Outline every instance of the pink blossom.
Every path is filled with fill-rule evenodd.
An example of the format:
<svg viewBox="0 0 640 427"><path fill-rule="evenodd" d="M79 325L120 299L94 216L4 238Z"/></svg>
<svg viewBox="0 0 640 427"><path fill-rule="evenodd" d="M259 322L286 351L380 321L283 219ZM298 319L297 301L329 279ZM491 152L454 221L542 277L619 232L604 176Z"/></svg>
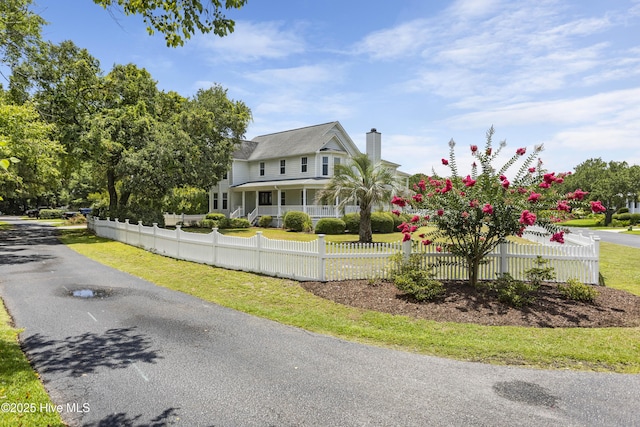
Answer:
<svg viewBox="0 0 640 427"><path fill-rule="evenodd" d="M449 191L453 188L452 181L449 179L447 179L445 183L445 186L442 190L441 188L441 193L443 194Z"/></svg>
<svg viewBox="0 0 640 427"><path fill-rule="evenodd" d="M574 192L569 194L568 197L573 200L583 200L584 198L588 193L589 192L585 192L580 189L576 189Z"/></svg>
<svg viewBox="0 0 640 427"><path fill-rule="evenodd" d="M509 187L510 183L510 182L506 179L502 181L502 184L503 188L507 189Z"/></svg>
<svg viewBox="0 0 640 427"><path fill-rule="evenodd" d="M558 178L555 176L555 172L551 172L553 173L548 173L543 175L543 180L548 184L552 184Z"/></svg>
<svg viewBox="0 0 640 427"><path fill-rule="evenodd" d="M411 220L412 223L415 223L419 221L420 220L420 216L418 215L414 215Z"/></svg>
<svg viewBox="0 0 640 427"><path fill-rule="evenodd" d="M421 233L418 237L423 238L421 239L425 238L426 234L425 233Z"/></svg>
<svg viewBox="0 0 640 427"><path fill-rule="evenodd" d="M429 221L430 220L430 216L429 215L426 215L422 218L426 221Z"/></svg>
<svg viewBox="0 0 640 427"><path fill-rule="evenodd" d="M391 203L400 207L405 207L407 203L405 202L407 201L402 198L397 196L393 196Z"/></svg>
<svg viewBox="0 0 640 427"><path fill-rule="evenodd" d="M535 223L536 219L536 215L528 210L524 210L521 214L521 216L519 220L520 223L529 226L527 225L532 225Z"/></svg>
<svg viewBox="0 0 640 427"><path fill-rule="evenodd" d="M562 184L564 182L564 178L563 177L560 177L556 178L555 182L559 184Z"/></svg>
<svg viewBox="0 0 640 427"><path fill-rule="evenodd" d="M464 210L461 214L462 217L466 219L467 218L469 217L469 213L465 211Z"/></svg>
<svg viewBox="0 0 640 427"><path fill-rule="evenodd" d="M527 200L528 201L534 203L538 201L541 196L541 194L533 192L532 191L530 195Z"/></svg>
<svg viewBox="0 0 640 427"><path fill-rule="evenodd" d="M477 145L472 145L470 146L471 152L475 154L476 153L478 149Z"/></svg>
<svg viewBox="0 0 640 427"><path fill-rule="evenodd" d="M559 201L556 208L557 208L557 210L569 212L571 211L571 207L568 205L566 201Z"/></svg>
<svg viewBox="0 0 640 427"><path fill-rule="evenodd" d="M592 212L595 213L602 213L607 211L607 208L602 205L601 201L591 201L590 203Z"/></svg>
<svg viewBox="0 0 640 427"><path fill-rule="evenodd" d="M392 210L391 213L397 216L400 216L401 212L398 210Z"/></svg>
<svg viewBox="0 0 640 427"><path fill-rule="evenodd" d="M472 208L475 208L479 206L479 201L475 199L474 199L469 202L469 206Z"/></svg>
<svg viewBox="0 0 640 427"><path fill-rule="evenodd" d="M404 222L397 226L397 229L404 233L410 232L409 231L409 225L406 223Z"/></svg>
<svg viewBox="0 0 640 427"><path fill-rule="evenodd" d="M499 176L500 181L502 181L507 180L507 177L503 174Z"/></svg>
<svg viewBox="0 0 640 427"><path fill-rule="evenodd" d="M539 184L540 189L541 188L546 188L544 189L550 188L550 184L546 182L544 182L544 181Z"/></svg>
<svg viewBox="0 0 640 427"><path fill-rule="evenodd" d="M493 207L491 204L487 203L487 205L486 203L482 209L483 213L490 215L493 214Z"/></svg>
<svg viewBox="0 0 640 427"><path fill-rule="evenodd" d="M519 194L523 194L527 193L528 190L523 187L519 187L517 191L518 191Z"/></svg>
<svg viewBox="0 0 640 427"><path fill-rule="evenodd" d="M531 173L533 173L537 170L536 169L535 167L531 167L527 170Z"/></svg>
<svg viewBox="0 0 640 427"><path fill-rule="evenodd" d="M403 240L402 240L403 242L407 241L411 239L411 235L408 233L404 233L403 236Z"/></svg>
<svg viewBox="0 0 640 427"><path fill-rule="evenodd" d="M439 216L443 216L444 214L444 210L442 209L438 209L437 211L437 215Z"/></svg>
<svg viewBox="0 0 640 427"><path fill-rule="evenodd" d="M486 151L486 155L489 156L492 154L492 148L487 148Z"/></svg>
<svg viewBox="0 0 640 427"><path fill-rule="evenodd" d="M565 243L564 238L564 231L560 231L552 235L552 236L550 239L551 242L557 242L561 244L563 244Z"/></svg>
<svg viewBox="0 0 640 427"><path fill-rule="evenodd" d="M526 148L519 148L516 150L516 154L520 155L521 156L525 154L526 152Z"/></svg>
<svg viewBox="0 0 640 427"><path fill-rule="evenodd" d="M472 187L475 185L476 181L471 178L470 175L466 175L468 176L461 181L468 187Z"/></svg>
<svg viewBox="0 0 640 427"><path fill-rule="evenodd" d="M410 225L409 232L411 233L415 232L418 228L417 226L413 225L411 227Z"/></svg>
<svg viewBox="0 0 640 427"><path fill-rule="evenodd" d="M422 244L426 246L426 245L430 245L432 242L431 240L427 239L423 240L422 239Z"/></svg>
<svg viewBox="0 0 640 427"><path fill-rule="evenodd" d="M421 179L418 184L419 187L422 192L426 191L426 185L424 179Z"/></svg>
<svg viewBox="0 0 640 427"><path fill-rule="evenodd" d="M446 159L442 158L441 160L443 165L445 165L445 166L449 164L449 161Z"/></svg>
<svg viewBox="0 0 640 427"><path fill-rule="evenodd" d="M442 252L442 248L441 246L437 246L436 249L437 252Z"/></svg>
<svg viewBox="0 0 640 427"><path fill-rule="evenodd" d="M419 203L423 202L423 195L421 194L417 194L411 197L415 200L415 201Z"/></svg>
<svg viewBox="0 0 640 427"><path fill-rule="evenodd" d="M460 195L461 197L465 197L466 195L467 194L463 191L460 191Z"/></svg>

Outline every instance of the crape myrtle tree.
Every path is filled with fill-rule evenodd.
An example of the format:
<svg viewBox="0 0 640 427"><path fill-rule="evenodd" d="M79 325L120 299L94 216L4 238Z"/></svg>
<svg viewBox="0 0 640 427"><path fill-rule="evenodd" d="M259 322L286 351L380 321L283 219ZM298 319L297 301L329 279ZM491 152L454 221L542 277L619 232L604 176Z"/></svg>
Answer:
<svg viewBox="0 0 640 427"><path fill-rule="evenodd" d="M447 179L435 175L419 182L414 188L415 194L408 199L395 196L391 203L400 207L413 206L429 213L423 216L415 215L410 222L401 224L399 228L404 234L405 242L423 225L434 226L433 230L419 235L423 245L435 245L438 252L446 251L459 257L468 269L468 279L471 286L476 286L479 278L479 267L489 253L499 244L506 241L509 236L521 236L526 227L532 225L542 225L550 237L550 241L564 243L565 231L539 212L546 210L568 211L582 204L587 193L579 189L567 194L561 194L556 191L556 186L564 181L566 173L545 173L538 156L543 147L537 145L530 154L526 155L526 148L518 148L511 158L499 168L493 166L506 144L503 140L495 150L492 143L493 127L487 132L484 150L473 144L470 149L475 160L470 174L463 178L458 173L454 149L456 143L451 139L449 159L442 158L442 163L449 168L451 175ZM605 209L600 202L590 202L593 212L601 212ZM394 213L399 215L400 211L396 209ZM515 173L510 171L517 166Z"/></svg>

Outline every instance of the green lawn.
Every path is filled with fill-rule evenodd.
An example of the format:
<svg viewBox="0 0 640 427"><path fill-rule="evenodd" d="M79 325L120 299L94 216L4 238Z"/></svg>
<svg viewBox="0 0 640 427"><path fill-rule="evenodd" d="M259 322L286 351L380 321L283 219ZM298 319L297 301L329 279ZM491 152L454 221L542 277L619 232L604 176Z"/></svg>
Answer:
<svg viewBox="0 0 640 427"><path fill-rule="evenodd" d="M187 293L224 306L315 332L354 341L401 350L464 360L545 368L561 368L632 373L640 373L640 328L559 328L555 329L512 327L496 327L427 321L353 308L325 300L308 293L296 282L223 269L171 259L120 243L98 238L77 230L64 230L63 242L76 251L98 261L165 287ZM630 259L640 259L640 249L621 248L614 245L602 244L602 270L608 285L640 294L639 263L624 264L625 274L620 274L617 260L622 253Z"/></svg>

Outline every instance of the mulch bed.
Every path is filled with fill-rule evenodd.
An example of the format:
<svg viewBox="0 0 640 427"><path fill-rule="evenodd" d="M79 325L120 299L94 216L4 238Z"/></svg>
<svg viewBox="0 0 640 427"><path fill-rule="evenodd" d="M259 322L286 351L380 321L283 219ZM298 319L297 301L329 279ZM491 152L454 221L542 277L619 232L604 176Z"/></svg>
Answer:
<svg viewBox="0 0 640 427"><path fill-rule="evenodd" d="M301 282L302 287L316 295L345 305L422 319L496 326L521 326L554 328L561 327L640 327L640 297L627 292L600 286L595 287L600 293L593 304L564 299L554 283L544 283L538 291L536 301L531 305L521 308L513 308L498 301L496 295L478 290L461 281L445 281L446 291L444 297L432 302L418 302L402 293L391 282L383 281L351 280L334 282Z"/></svg>

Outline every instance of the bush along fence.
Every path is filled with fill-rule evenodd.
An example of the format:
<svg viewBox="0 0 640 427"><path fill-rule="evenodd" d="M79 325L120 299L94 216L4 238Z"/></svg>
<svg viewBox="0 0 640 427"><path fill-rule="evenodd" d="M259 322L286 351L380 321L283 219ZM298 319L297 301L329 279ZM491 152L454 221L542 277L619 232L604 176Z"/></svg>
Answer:
<svg viewBox="0 0 640 427"><path fill-rule="evenodd" d="M268 239L259 232L251 238L226 236L214 229L208 234L184 232L179 225L175 230L160 229L155 223L152 227L117 220L90 218L87 226L99 236L118 241L173 258L212 265L219 267L305 281L333 281L340 280L390 278L393 266L390 257L401 252L406 259L412 254L421 254L424 267L437 263L441 265L433 271L437 280L465 279L467 275L466 269L457 263L454 256L445 252L438 252L434 245L425 246L416 241L364 244L326 242L324 234L319 235L317 240L306 242ZM548 266L555 268L556 281L561 282L574 278L584 283L598 284L599 272L599 237L576 236L575 244L569 243L562 245L549 243L547 236L545 244L508 242L500 245L487 258L487 262L481 266L480 280L492 280L503 273L510 273L515 279L525 280L524 272L533 267L538 256L550 261ZM536 235L536 230L526 231L524 237Z"/></svg>

